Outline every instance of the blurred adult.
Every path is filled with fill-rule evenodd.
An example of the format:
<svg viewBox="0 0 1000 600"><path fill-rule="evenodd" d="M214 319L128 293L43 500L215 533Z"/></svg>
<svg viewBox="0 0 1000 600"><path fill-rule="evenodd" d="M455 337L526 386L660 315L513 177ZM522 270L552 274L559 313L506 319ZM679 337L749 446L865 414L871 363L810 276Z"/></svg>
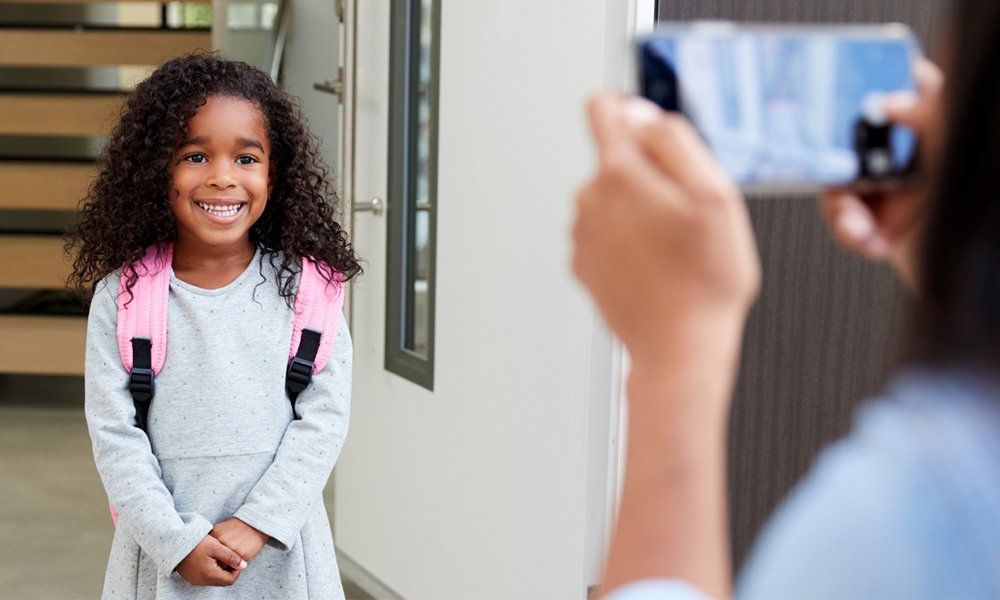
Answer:
<svg viewBox="0 0 1000 600"><path fill-rule="evenodd" d="M892 122L915 129L921 137L923 184L902 193L870 199L831 189L820 199L823 213L840 243L870 260L889 262L914 294L906 362L881 395L858 411L852 433L825 451L766 526L734 588L729 560L725 470L727 419L745 319L760 286L760 268L748 214L740 191L719 168L688 121L636 99L601 94L588 109L599 157L598 172L579 194L573 268L632 357L626 479L602 589L616 598L726 596L785 598L824 597L1000 597L1000 197L996 176L1000 152L1000 3L960 0L956 6L943 64L948 78L926 60L915 64L918 93L896 93L885 101Z"/></svg>

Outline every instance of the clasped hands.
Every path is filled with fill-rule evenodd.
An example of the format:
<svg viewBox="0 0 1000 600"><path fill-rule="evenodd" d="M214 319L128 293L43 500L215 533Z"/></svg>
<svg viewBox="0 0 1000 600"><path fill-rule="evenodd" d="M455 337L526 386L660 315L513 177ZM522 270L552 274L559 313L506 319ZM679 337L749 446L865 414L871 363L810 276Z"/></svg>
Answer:
<svg viewBox="0 0 1000 600"><path fill-rule="evenodd" d="M176 570L186 581L197 586L229 586L236 582L242 572L261 550L269 538L269 536L236 518L230 518L215 525L209 533L178 565Z"/></svg>

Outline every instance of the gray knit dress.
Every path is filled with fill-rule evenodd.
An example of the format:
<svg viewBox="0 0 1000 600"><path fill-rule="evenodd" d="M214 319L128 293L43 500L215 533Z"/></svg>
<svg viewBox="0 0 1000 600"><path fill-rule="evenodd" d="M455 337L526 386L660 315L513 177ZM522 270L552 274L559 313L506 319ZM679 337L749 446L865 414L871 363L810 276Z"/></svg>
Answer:
<svg viewBox="0 0 1000 600"><path fill-rule="evenodd" d="M344 598L322 493L346 436L350 406L352 343L343 317L329 363L296 401L301 420L294 420L284 386L294 314L277 291L273 261L259 250L244 272L225 287L207 291L170 276L166 362L155 382L155 396L149 409L148 435L133 425L135 412L116 342L118 274L112 274L98 286L89 314L86 357L86 415L98 471L119 516L106 573L103 599L313 599ZM231 587L191 586L173 570L218 522L235 516L270 536L270 540Z"/></svg>

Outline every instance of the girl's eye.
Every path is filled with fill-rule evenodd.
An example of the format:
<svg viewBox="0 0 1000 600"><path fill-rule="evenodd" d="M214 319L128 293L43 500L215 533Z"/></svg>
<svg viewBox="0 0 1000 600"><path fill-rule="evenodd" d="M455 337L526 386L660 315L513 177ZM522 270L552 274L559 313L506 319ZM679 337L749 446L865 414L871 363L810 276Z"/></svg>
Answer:
<svg viewBox="0 0 1000 600"><path fill-rule="evenodd" d="M207 157L200 153L196 153L188 156L184 158L184 160L193 163L200 164L207 161Z"/></svg>
<svg viewBox="0 0 1000 600"><path fill-rule="evenodd" d="M249 165L258 162L257 158L250 156L242 156L237 159L238 164L243 165Z"/></svg>

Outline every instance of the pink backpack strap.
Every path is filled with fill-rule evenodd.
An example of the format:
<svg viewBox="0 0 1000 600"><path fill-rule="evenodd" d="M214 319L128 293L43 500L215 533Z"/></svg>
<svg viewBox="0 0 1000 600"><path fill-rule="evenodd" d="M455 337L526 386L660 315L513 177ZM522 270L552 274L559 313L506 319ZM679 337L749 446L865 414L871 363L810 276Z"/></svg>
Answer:
<svg viewBox="0 0 1000 600"><path fill-rule="evenodd" d="M173 245L168 243L160 246L151 246L140 261L123 269L117 302L118 310L117 337L121 360L126 371L133 371L133 338L145 338L151 340L151 366L153 373L158 375L166 359L167 308ZM130 293L126 291L128 278L133 271L139 276Z"/></svg>
<svg viewBox="0 0 1000 600"><path fill-rule="evenodd" d="M139 427L145 430L148 406L154 395L154 377L162 369L166 356L167 322L167 307L173 247L170 243L148 248L142 259L136 263L123 268L117 302L118 309L117 338L121 360L125 370L129 372L129 390L136 406L137 422ZM131 290L127 290L128 279L134 273L138 277Z"/></svg>
<svg viewBox="0 0 1000 600"><path fill-rule="evenodd" d="M161 371L166 357L167 309L173 244L149 247L140 261L124 267L119 282L117 330L117 340L123 368L129 373L129 389L136 407L137 423L140 428L145 429L148 406L153 396L155 375ZM127 291L127 282L133 272L139 277L131 289ZM109 507L113 520L117 526L118 515L109 500Z"/></svg>
<svg viewBox="0 0 1000 600"><path fill-rule="evenodd" d="M310 258L303 258L294 311L294 323L289 355L290 360L286 374L286 390L293 405L299 393L309 385L313 374L318 373L326 366L335 343L344 300L344 286L341 276L324 264L318 263ZM333 281L328 281L321 269L332 275Z"/></svg>

